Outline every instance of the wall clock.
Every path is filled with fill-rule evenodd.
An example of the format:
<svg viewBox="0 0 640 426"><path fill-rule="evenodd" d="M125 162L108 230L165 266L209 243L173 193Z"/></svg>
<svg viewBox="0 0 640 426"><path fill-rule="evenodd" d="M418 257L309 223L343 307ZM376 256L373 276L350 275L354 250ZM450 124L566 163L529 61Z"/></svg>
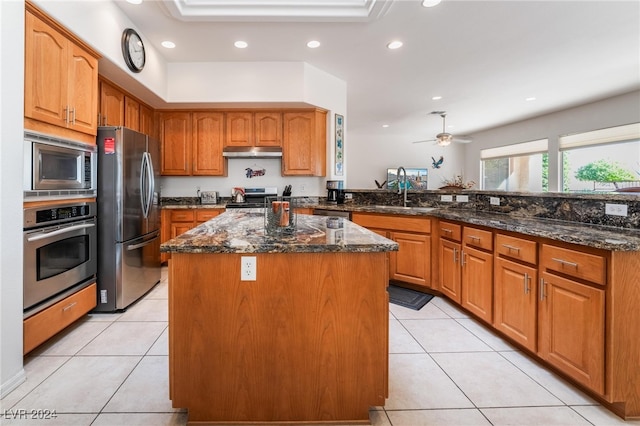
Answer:
<svg viewBox="0 0 640 426"><path fill-rule="evenodd" d="M124 30L122 37L122 52L126 64L131 71L138 73L144 68L146 58L144 45L140 36L134 29L128 28Z"/></svg>

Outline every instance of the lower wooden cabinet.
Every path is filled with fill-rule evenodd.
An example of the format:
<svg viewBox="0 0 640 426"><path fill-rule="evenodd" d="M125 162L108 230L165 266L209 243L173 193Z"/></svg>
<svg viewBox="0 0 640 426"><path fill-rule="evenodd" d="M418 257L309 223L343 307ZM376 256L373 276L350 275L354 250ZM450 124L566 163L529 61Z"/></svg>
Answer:
<svg viewBox="0 0 640 426"><path fill-rule="evenodd" d="M389 273L390 279L430 289L432 283L431 276L431 219L427 217L399 215L390 215L353 212L352 221L398 243L400 249L396 252L390 252Z"/></svg>
<svg viewBox="0 0 640 426"><path fill-rule="evenodd" d="M461 275L460 258L462 254L461 245L459 242L450 241L441 238L439 241L439 263L440 291L450 299L459 304L461 303Z"/></svg>
<svg viewBox="0 0 640 426"><path fill-rule="evenodd" d="M537 328L537 269L502 258L497 258L495 262L494 297L494 319L493 324L496 329L533 352L537 351L537 338L536 334Z"/></svg>
<svg viewBox="0 0 640 426"><path fill-rule="evenodd" d="M96 282L75 293L46 309L24 320L23 325L24 338L23 339L23 354L27 354L41 344L86 314L96 306L97 302L97 287Z"/></svg>
<svg viewBox="0 0 640 426"><path fill-rule="evenodd" d="M541 299L538 321L539 333L539 356L587 387L601 394L605 393L605 290L586 285L543 271L540 292Z"/></svg>
<svg viewBox="0 0 640 426"><path fill-rule="evenodd" d="M212 208L181 209L163 209L161 215L161 243L167 241L180 235L200 224L205 222L222 213L224 209ZM161 262L167 261L171 256L167 253L161 253Z"/></svg>
<svg viewBox="0 0 640 426"><path fill-rule="evenodd" d="M461 278L461 305L487 323L491 323L493 318L493 254L470 247L465 246L462 251L461 264L462 277Z"/></svg>

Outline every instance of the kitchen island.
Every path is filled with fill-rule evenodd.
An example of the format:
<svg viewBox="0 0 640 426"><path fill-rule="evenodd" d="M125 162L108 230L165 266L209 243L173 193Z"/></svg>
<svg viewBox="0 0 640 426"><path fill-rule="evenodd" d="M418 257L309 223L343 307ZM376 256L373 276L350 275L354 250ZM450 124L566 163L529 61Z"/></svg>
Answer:
<svg viewBox="0 0 640 426"><path fill-rule="evenodd" d="M265 233L263 210L242 209L227 212L162 245L161 250L171 254L169 265L169 337L170 397L175 408L188 408L190 423L350 423L369 424L369 407L384 405L388 390L388 252L397 250L397 244L348 221L317 216L298 215L295 233L271 236Z"/></svg>

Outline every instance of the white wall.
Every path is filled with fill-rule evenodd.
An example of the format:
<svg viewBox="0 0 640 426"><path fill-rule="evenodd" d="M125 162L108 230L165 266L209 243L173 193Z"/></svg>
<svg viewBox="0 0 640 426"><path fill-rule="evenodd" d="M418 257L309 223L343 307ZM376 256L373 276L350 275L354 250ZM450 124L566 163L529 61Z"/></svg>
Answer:
<svg viewBox="0 0 640 426"><path fill-rule="evenodd" d="M440 147L431 142L412 144L413 141L425 139L425 135L395 134L381 128L373 133L352 132L346 135L345 144L349 180L346 185L350 189L376 189L375 179L382 184L386 179L387 168L396 168L400 166L407 168L428 168L428 189L436 189L443 185L443 179L450 179L461 173L467 181L472 179L463 174L464 160L464 144L453 143L447 147ZM440 169L433 168L431 156L438 160L441 156L445 157Z"/></svg>
<svg viewBox="0 0 640 426"><path fill-rule="evenodd" d="M468 175L479 183L480 177L480 150L482 149L547 138L549 139L549 191L556 191L561 190L559 171L558 138L565 135L638 122L640 118L640 91L633 92L561 111L489 130L471 135L474 141L466 147L464 169Z"/></svg>
<svg viewBox="0 0 640 426"><path fill-rule="evenodd" d="M0 1L0 91L2 95L0 101L0 339L0 399L25 380L22 353L23 342L22 325L23 288L22 283L22 192L21 185L16 185L16 178L23 175L23 92L24 58L23 37L17 35L24 35L24 1Z"/></svg>

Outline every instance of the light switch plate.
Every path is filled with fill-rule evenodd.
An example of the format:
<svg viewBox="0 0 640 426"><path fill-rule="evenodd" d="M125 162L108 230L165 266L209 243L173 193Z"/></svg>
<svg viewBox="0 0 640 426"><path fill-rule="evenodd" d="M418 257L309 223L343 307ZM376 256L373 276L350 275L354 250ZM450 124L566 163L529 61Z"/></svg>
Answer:
<svg viewBox="0 0 640 426"><path fill-rule="evenodd" d="M605 214L609 215L627 217L628 215L628 206L625 204L620 204L606 203L605 206Z"/></svg>
<svg viewBox="0 0 640 426"><path fill-rule="evenodd" d="M453 195L441 195L441 201L444 202L453 202Z"/></svg>
<svg viewBox="0 0 640 426"><path fill-rule="evenodd" d="M490 197L490 204L493 205L499 206L500 204L500 198L498 197Z"/></svg>

